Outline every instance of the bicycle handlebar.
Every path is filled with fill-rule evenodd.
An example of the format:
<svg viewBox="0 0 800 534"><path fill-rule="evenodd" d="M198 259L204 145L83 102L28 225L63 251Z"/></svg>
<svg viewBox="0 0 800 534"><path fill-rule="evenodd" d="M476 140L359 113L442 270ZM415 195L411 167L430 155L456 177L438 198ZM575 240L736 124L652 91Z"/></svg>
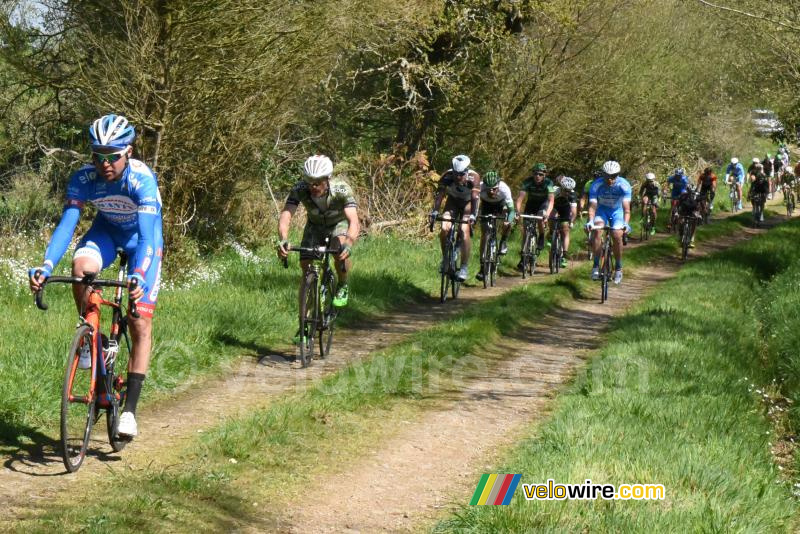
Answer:
<svg viewBox="0 0 800 534"><path fill-rule="evenodd" d="M296 247L289 244L286 252L296 252L300 253L304 252L312 254L317 258L321 259L325 254L338 255L341 251L340 247L332 248L324 246L316 247L304 247L300 246ZM282 258L283 267L288 269L288 258ZM342 272L347 272L347 267L345 261L341 261Z"/></svg>
<svg viewBox="0 0 800 534"><path fill-rule="evenodd" d="M119 287L131 290L135 289L138 283L136 279L131 280L130 284L116 280L95 279L96 273L88 273L83 277L50 276L42 283L41 288L35 292L35 302L38 308L44 311L50 308L44 300L44 292L46 284L55 283L81 284L96 287ZM141 317L136 309L136 303L129 299L129 310L133 318ZM41 274L41 270L37 270L34 274L34 278L38 279Z"/></svg>
<svg viewBox="0 0 800 534"><path fill-rule="evenodd" d="M544 220L544 217L536 215L529 215L521 214L518 216L522 219L540 220Z"/></svg>

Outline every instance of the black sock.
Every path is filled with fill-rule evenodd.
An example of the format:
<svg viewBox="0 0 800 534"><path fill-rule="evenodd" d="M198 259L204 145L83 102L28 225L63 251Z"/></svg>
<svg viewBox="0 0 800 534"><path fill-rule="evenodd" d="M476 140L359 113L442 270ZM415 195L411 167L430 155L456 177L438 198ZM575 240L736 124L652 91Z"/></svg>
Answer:
<svg viewBox="0 0 800 534"><path fill-rule="evenodd" d="M141 391L146 375L144 374L130 372L127 377L127 387L125 405L123 411L135 414L137 405Z"/></svg>

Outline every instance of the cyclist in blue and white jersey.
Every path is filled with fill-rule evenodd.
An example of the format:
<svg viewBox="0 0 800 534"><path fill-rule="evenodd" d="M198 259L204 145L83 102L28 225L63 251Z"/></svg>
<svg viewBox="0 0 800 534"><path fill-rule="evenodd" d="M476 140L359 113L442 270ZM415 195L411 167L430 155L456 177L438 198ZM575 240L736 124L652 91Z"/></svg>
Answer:
<svg viewBox="0 0 800 534"><path fill-rule="evenodd" d="M128 366L126 398L118 429L120 435L134 437L138 434L135 413L141 390L149 365L151 349L152 320L160 285L160 273L163 254L161 200L155 173L141 161L132 158L135 130L125 117L112 114L96 119L89 129L93 164L81 167L71 176L67 189L64 211L46 250L43 264L29 271L31 291L38 291L45 279L49 277L69 246L83 207L88 201L97 208L97 215L90 228L77 245L72 262L72 276L82 277L89 272L99 272L114 262L118 247L123 248L129 257L128 281L136 280L137 284L130 290L130 298L136 300L140 318L127 317L132 339L132 349ZM85 298L85 286L73 285L73 295L79 310ZM87 369L90 365L90 351L87 345L78 365Z"/></svg>
<svg viewBox="0 0 800 534"><path fill-rule="evenodd" d="M729 185L735 182L738 193L739 201L737 209L742 210L742 205L741 201L742 197L742 190L745 180L745 170L743 166L736 157L732 157L726 169L725 179L725 183Z"/></svg>
<svg viewBox="0 0 800 534"><path fill-rule="evenodd" d="M615 161L606 161L603 166L603 176L593 182L589 192L589 202L587 230L592 231L592 243L594 262L591 274L592 280L600 280L599 264L602 244L599 237L601 228L610 225L613 242L613 252L615 260L615 268L614 283L619 284L623 279L622 264L622 247L623 233L630 232L630 207L632 195L632 189L630 184L624 177L620 176L621 168L619 163Z"/></svg>
<svg viewBox="0 0 800 534"><path fill-rule="evenodd" d="M690 183L689 178L683 168L676 168L674 172L667 180L667 185L671 187L671 215L667 223L667 230L671 229L671 225L674 219L679 199L682 194L685 193Z"/></svg>

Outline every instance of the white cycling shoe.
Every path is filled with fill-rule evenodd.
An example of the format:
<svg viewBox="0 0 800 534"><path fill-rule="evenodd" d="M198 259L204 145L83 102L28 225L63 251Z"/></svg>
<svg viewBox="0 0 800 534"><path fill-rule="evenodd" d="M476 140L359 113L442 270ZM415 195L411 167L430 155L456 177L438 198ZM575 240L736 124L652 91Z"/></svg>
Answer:
<svg viewBox="0 0 800 534"><path fill-rule="evenodd" d="M120 416L118 427L118 435L132 438L138 435L138 430L136 421L133 413L129 412L122 412Z"/></svg>
<svg viewBox="0 0 800 534"><path fill-rule="evenodd" d="M616 269L615 272L613 282L616 284L620 284L623 278L623 273L622 269Z"/></svg>
<svg viewBox="0 0 800 534"><path fill-rule="evenodd" d="M593 267L591 273L591 280L596 281L600 280L600 272L599 267Z"/></svg>

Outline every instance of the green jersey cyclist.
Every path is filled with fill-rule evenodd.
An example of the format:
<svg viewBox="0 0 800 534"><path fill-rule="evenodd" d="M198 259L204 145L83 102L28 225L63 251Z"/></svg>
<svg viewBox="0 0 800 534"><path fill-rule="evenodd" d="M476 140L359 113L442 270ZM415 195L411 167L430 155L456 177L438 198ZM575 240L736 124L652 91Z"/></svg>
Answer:
<svg viewBox="0 0 800 534"><path fill-rule="evenodd" d="M360 227L356 201L350 185L340 178L333 177L333 162L325 155L313 155L306 160L304 166L305 179L296 183L288 196L280 216L278 225L279 241L277 249L279 257L286 258L288 254L288 236L291 220L298 206L302 204L306 208L307 220L301 242L301 247L316 247L323 246L326 238L330 238L329 248L339 247L340 252L335 256L338 286L333 302L334 306L343 307L347 305L349 296L348 275L352 266L351 250L358 238ZM301 269L305 275L312 259L312 255L302 252L300 256ZM295 340L299 343L299 332Z"/></svg>
<svg viewBox="0 0 800 534"><path fill-rule="evenodd" d="M533 174L523 181L520 191L516 200L516 209L518 213L526 215L536 215L544 218L538 222L538 241L535 245L539 251L544 248L545 240L545 223L553 209L555 197L555 187L552 181L547 176L547 166L542 163L537 163L533 168ZM524 244L526 236L523 224L522 240ZM516 268L522 270L522 258Z"/></svg>

